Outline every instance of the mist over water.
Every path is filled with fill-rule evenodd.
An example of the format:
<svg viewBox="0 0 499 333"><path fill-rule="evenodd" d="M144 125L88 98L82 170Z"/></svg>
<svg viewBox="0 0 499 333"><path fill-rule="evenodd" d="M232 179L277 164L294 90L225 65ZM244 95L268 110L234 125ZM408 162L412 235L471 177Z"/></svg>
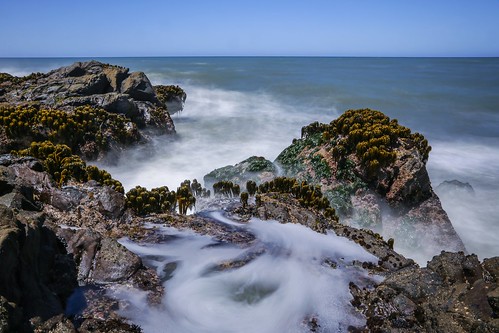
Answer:
<svg viewBox="0 0 499 333"><path fill-rule="evenodd" d="M433 147L428 163L428 169L434 189L443 181L455 179L470 183L475 191L475 197L469 198L441 195L442 204L470 252L475 252L482 258L499 254L499 150L499 58L222 58L105 58L96 60L128 67L133 71L144 71L154 84L180 84L188 94L184 112L173 116L178 134L176 138L156 137L150 145L140 146L125 153L116 165L102 165L124 184L127 189L139 184L148 188L166 185L174 190L183 179L200 179L212 169L236 163L252 155L263 156L272 160L295 138L300 136L301 127L315 121L330 122L345 110L366 107L379 110L408 127L425 135ZM21 75L36 71L45 71L77 61L89 59L0 59L0 71Z"/></svg>
<svg viewBox="0 0 499 333"><path fill-rule="evenodd" d="M122 313L141 326L145 332L242 332L272 333L277 332L308 332L307 322L314 317L320 326L317 332L346 332L349 325L359 326L364 324L364 319L352 308L348 284L352 281L362 286L369 281L381 282L379 277L368 276L367 272L353 264L354 260L377 262L377 258L366 252L357 244L342 237L319 234L301 225L252 219L247 226L239 225L257 235L257 242L247 250L231 246L218 244L208 237L181 232L166 227L161 230L167 234L173 234L176 238L158 245L136 244L128 240L122 240L122 244L142 256L146 264L154 268L165 281L166 293L161 306L157 308L147 306L144 296L133 290L120 289L113 295L130 303ZM255 252L259 254L241 268L219 269L217 265ZM332 261L337 265L334 269L331 265ZM221 216L213 213L214 218Z"/></svg>

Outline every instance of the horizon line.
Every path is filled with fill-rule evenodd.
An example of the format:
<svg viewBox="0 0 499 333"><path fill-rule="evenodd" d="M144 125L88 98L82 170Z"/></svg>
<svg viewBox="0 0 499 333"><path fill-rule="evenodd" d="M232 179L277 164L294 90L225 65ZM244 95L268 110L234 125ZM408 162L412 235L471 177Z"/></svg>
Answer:
<svg viewBox="0 0 499 333"><path fill-rule="evenodd" d="M356 55L152 55L142 56L138 55L128 56L107 56L103 55L97 56L92 56L0 56L0 59L66 59L85 58L89 59L94 58L499 58L499 55L486 56L474 55L471 56L455 55L411 56L386 56L366 55L362 56Z"/></svg>

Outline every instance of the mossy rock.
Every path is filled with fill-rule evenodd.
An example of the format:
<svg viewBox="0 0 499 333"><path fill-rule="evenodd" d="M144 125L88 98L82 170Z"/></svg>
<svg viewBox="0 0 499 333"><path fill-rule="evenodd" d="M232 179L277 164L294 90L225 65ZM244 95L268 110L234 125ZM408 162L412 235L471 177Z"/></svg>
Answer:
<svg viewBox="0 0 499 333"><path fill-rule="evenodd" d="M270 161L262 157L253 156L235 165L231 165L216 169L204 176L204 182L207 188L218 182L223 181L229 181L239 185L240 187L245 186L246 182L250 180L255 181L258 185L263 181L271 179L277 176L278 172L277 167Z"/></svg>

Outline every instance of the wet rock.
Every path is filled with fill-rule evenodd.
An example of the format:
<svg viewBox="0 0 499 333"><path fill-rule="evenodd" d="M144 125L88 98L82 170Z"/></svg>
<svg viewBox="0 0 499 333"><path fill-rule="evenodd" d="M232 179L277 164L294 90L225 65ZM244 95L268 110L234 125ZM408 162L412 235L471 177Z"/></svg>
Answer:
<svg viewBox="0 0 499 333"><path fill-rule="evenodd" d="M465 251L464 245L454 229L437 196L432 189L426 166L430 147L427 142L421 135L412 133L406 128L377 111L366 110L350 110L329 124L312 123L302 129L302 137L296 140L277 157L275 163L281 166L285 176L305 180L312 185L319 185L339 215L341 222L350 226L365 227L382 234L389 238L394 238L400 249L408 249L426 259L444 249L450 251ZM375 129L381 137L383 128L384 137L372 138ZM381 140L387 141L382 146L376 143Z"/></svg>
<svg viewBox="0 0 499 333"><path fill-rule="evenodd" d="M127 323L121 319L100 320L94 319L86 319L82 324L79 330L80 333L88 333L92 332L97 333L106 333L110 332L117 333L141 333L142 331L139 326Z"/></svg>
<svg viewBox="0 0 499 333"><path fill-rule="evenodd" d="M104 283L124 281L130 278L142 265L141 259L114 240L103 238L100 243L100 248L95 258L95 267L92 274L92 279L98 283Z"/></svg>
<svg viewBox="0 0 499 333"><path fill-rule="evenodd" d="M440 184L435 188L435 192L440 196L443 196L451 198L459 197L460 198L468 198L474 196L475 193L473 187L469 183L465 183L457 180L453 180L449 181L447 180Z"/></svg>

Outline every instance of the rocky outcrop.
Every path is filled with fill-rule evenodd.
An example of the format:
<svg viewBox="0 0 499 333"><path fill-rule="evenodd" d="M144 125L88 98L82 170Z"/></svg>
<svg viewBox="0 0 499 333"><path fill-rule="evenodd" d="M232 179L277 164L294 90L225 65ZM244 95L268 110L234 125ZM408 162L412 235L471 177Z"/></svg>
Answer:
<svg viewBox="0 0 499 333"><path fill-rule="evenodd" d="M87 62L77 62L69 66L60 68L45 74L40 74L14 80L6 78L0 84L1 88L5 90L0 101L15 105L40 104L46 107L70 111L77 106L88 105L98 108L102 108L108 112L122 114L128 117L140 127L147 125L162 129L166 132L174 132L174 125L166 109L157 97L153 87L145 74L141 72L134 72L130 73L128 68L101 63L97 61L89 61Z"/></svg>
<svg viewBox="0 0 499 333"><path fill-rule="evenodd" d="M206 187L208 188L212 187L214 183L221 181L230 181L242 187L240 188L245 188L247 180L255 181L258 184L268 181L274 178L278 175L278 168L271 162L262 157L253 156L233 166L231 165L216 169L205 175L203 179Z"/></svg>
<svg viewBox="0 0 499 333"><path fill-rule="evenodd" d="M0 96L0 153L6 153L11 150L27 148L32 141L50 140L55 143L62 143L67 145L76 153L90 159L104 158L104 153L110 151L119 151L124 146L134 143L147 141L150 134L174 134L175 129L166 104L158 99L154 89L146 75L141 72L129 73L129 69L93 61L75 63L70 66L60 68L45 74L39 73L23 77L15 77L4 74L0 75L0 88L2 92Z"/></svg>
<svg viewBox="0 0 499 333"><path fill-rule="evenodd" d="M354 298L352 302L367 318L367 328L373 332L417 332L421 331L430 332L499 332L499 326L497 301L498 283L497 269L490 271L490 266L497 265L499 258L486 259L481 264L475 255L466 255L462 252L456 253L443 252L431 260L425 268L411 267L389 274L385 280L373 290L361 289L351 283L350 288Z"/></svg>
<svg viewBox="0 0 499 333"><path fill-rule="evenodd" d="M354 241L360 245L367 251L379 258L378 264L371 265L362 262L362 267L367 268L373 273L385 277L382 282L369 288L362 288L351 282L350 291L353 297L352 303L367 319L366 327L358 327L356 331L386 332L497 332L499 328L498 312L499 308L499 257L485 259L481 264L476 255L467 255L462 252L443 252L435 257L424 267L419 267L412 259L407 259L393 250L393 241L384 241L381 236L365 229L357 229L333 222L327 224L330 231ZM315 230L318 224L325 224L325 217L319 212L313 209L303 207L297 200L286 194L268 193L259 196L256 204L245 207L234 207L228 211L235 218L244 220L254 215L262 219L272 219L284 223L300 223ZM227 263L233 265L244 265L251 257L243 261Z"/></svg>
<svg viewBox="0 0 499 333"><path fill-rule="evenodd" d="M473 187L468 183L461 182L457 180L452 180L450 181L446 180L440 184L435 188L435 192L442 197L444 196L448 198L472 198L475 194Z"/></svg>
<svg viewBox="0 0 499 333"><path fill-rule="evenodd" d="M428 155L430 148L423 136L399 125L396 120L391 120L380 112L367 109L365 110L350 110L329 124L314 123L302 128L302 138L296 140L277 157L275 163L281 166L285 176L298 178L320 186L332 205L340 215L340 220L345 224L362 228L368 228L395 240L396 247L400 250L417 253L422 257L428 258L444 249L451 251L465 251L464 245L454 229L437 196L432 189L426 166Z"/></svg>

